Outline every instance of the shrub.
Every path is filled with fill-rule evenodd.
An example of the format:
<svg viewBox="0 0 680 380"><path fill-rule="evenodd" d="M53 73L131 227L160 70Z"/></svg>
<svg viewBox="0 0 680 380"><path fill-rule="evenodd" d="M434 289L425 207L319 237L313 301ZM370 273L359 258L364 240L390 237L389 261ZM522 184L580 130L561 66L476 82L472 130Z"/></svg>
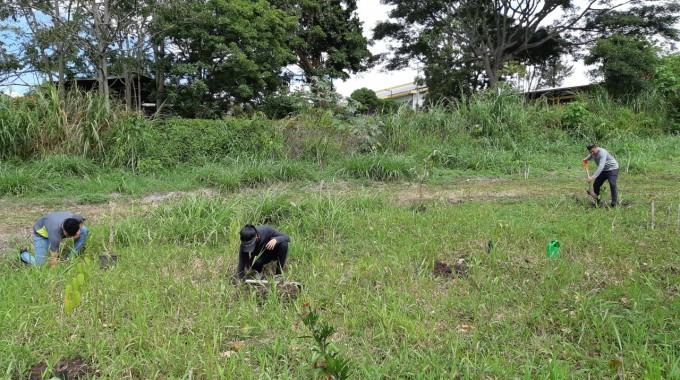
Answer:
<svg viewBox="0 0 680 380"><path fill-rule="evenodd" d="M170 167L182 163L197 165L223 158L247 155L258 157L276 157L280 155L282 150L282 138L271 122L261 118L243 119L209 120L199 120L174 118L168 120L152 129L148 138L150 143L145 149L144 158L158 160L164 167Z"/></svg>
<svg viewBox="0 0 680 380"><path fill-rule="evenodd" d="M38 175L55 177L62 176L85 176L96 172L97 166L92 160L79 156L70 156L62 154L57 154L59 155L48 156L38 161L32 163L31 166Z"/></svg>
<svg viewBox="0 0 680 380"><path fill-rule="evenodd" d="M342 172L354 178L363 179L368 179L380 181L392 181L408 179L412 177L414 162L409 158L405 156L393 156L384 154L382 155L374 155L362 156L354 155L344 162Z"/></svg>
<svg viewBox="0 0 680 380"><path fill-rule="evenodd" d="M298 93L285 93L281 94L274 94L266 96L261 104L257 108L257 110L262 112L270 119L276 120L295 115L299 113L303 110L309 107L309 105L306 99Z"/></svg>
<svg viewBox="0 0 680 380"><path fill-rule="evenodd" d="M39 187L41 182L35 179L35 176L28 173L21 169L0 169L0 195L4 196L7 195L17 195L25 193L32 189Z"/></svg>

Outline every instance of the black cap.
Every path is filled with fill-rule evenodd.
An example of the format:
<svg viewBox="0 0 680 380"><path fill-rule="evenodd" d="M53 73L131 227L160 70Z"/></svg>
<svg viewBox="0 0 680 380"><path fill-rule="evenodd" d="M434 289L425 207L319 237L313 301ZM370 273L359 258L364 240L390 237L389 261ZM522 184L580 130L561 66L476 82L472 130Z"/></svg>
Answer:
<svg viewBox="0 0 680 380"><path fill-rule="evenodd" d="M249 224L242 228L240 232L241 250L246 253L252 253L255 248L257 236L257 231L254 226Z"/></svg>

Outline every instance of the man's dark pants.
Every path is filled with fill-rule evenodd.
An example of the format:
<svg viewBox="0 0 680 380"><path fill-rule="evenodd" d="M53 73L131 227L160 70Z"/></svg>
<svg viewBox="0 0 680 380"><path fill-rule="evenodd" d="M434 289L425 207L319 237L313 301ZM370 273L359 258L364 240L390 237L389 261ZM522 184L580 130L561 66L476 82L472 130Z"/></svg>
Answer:
<svg viewBox="0 0 680 380"><path fill-rule="evenodd" d="M267 250L265 249L252 266L252 269L257 272L261 273L263 269L264 265L276 260L279 262L276 268L276 273L277 275L282 273L282 269L285 265L288 255L288 242L281 242L276 244L275 248L272 250Z"/></svg>
<svg viewBox="0 0 680 380"><path fill-rule="evenodd" d="M605 181L609 182L611 193L611 199L612 205L618 205L618 192L617 187L618 169L608 171L604 171L594 180L593 189L599 201L600 190Z"/></svg>

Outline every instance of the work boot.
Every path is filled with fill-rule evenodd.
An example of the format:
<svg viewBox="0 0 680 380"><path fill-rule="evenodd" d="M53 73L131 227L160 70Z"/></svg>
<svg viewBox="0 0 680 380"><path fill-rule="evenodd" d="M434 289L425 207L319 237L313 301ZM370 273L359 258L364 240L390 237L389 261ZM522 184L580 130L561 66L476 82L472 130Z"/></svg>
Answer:
<svg viewBox="0 0 680 380"><path fill-rule="evenodd" d="M276 283L282 283L284 282L283 275L281 274L276 274L275 276L274 274L273 281Z"/></svg>

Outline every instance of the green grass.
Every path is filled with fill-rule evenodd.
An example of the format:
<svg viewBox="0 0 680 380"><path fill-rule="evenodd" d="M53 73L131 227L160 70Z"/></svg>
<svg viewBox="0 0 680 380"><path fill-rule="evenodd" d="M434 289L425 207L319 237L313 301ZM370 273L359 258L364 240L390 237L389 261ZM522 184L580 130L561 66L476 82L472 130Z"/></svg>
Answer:
<svg viewBox="0 0 680 380"><path fill-rule="evenodd" d="M508 378L541 379L623 378L680 379L680 241L678 179L680 175L680 136L657 134L662 113L652 100L641 99L634 113L601 96L567 108L528 106L515 97L483 94L448 109L436 107L424 113L407 111L358 120L353 128L338 128L333 115L325 114L289 119L282 125L236 122L263 149L231 139L233 130L194 129L184 125L172 144L144 140L154 126L139 117L114 125L96 123L107 118L97 98L68 105L90 109L82 119L63 120L52 92L27 102L24 113L0 112L0 142L11 159L0 162L0 226L2 230L0 275L0 378L24 378L32 365L82 356L103 378L206 379L314 379L315 350L300 314L312 308L337 332L331 336L334 348L348 361L355 379L450 379ZM109 248L110 203L115 204L113 252L119 256L118 266L105 272L96 268L74 313L67 317L63 305L65 286L76 274L69 263L55 269L18 267L15 249L30 243L29 227L43 212L69 208L86 216L91 232L87 254L95 259ZM232 286L227 277L235 271L239 229L247 222L271 224L293 236L287 278L304 283L304 291L294 302ZM621 166L620 195L626 206L615 210L588 206L581 160L593 139L614 154ZM464 259L463 275L445 278L433 275L438 262L453 266ZM205 131L222 132L224 145L190 139ZM546 259L546 244L556 238L563 247L558 259ZM43 130L56 140L38 141L34 131ZM656 206L656 225L651 229L650 202ZM165 155L185 156L183 165ZM359 154L368 141L374 152ZM37 113L32 102L43 106Z"/></svg>
<svg viewBox="0 0 680 380"><path fill-rule="evenodd" d="M106 378L174 378L313 379L313 345L299 315L308 305L318 310L322 319L338 331L330 339L349 364L354 378L402 378L425 379L454 378L524 378L529 379L634 378L667 379L680 377L680 287L680 243L676 215L680 197L675 190L678 169L668 169L676 178L655 177L663 166L651 159L646 172L620 176L621 196L630 206L616 209L594 209L570 195L582 193L581 173L545 173L541 176L502 175L493 179L455 176L425 186L426 197L420 200L414 187L367 182L315 188L302 183L288 188L280 186L205 196L194 195L162 202L153 207L134 203L126 208L119 206L114 247L120 263L108 272L96 269L86 288L82 303L71 316L65 316L62 299L65 285L73 275L71 267L19 269L12 254L0 262L2 296L0 369L8 378L18 378L43 359L51 363L80 355ZM233 288L227 278L235 269L239 227L249 221L270 223L293 236L287 278L304 283L306 289L290 303L271 294L263 298L244 288ZM108 241L108 221L104 215L91 228L88 256L104 252ZM433 275L435 262L454 263L465 258L468 270L462 278L443 278ZM546 243L557 238L563 247L557 260L546 259ZM649 227L650 201L655 200L658 212L655 229ZM494 241L494 250L487 252L487 240Z"/></svg>

